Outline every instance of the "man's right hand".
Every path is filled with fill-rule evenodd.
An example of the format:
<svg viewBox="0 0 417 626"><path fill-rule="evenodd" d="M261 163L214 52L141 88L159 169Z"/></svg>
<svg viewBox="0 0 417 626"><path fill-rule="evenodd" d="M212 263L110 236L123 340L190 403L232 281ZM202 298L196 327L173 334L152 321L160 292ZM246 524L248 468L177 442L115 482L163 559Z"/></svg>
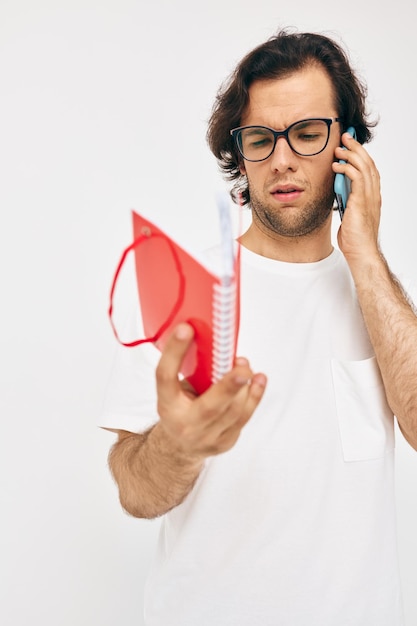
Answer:
<svg viewBox="0 0 417 626"><path fill-rule="evenodd" d="M244 425L248 422L263 396L266 384L266 376L260 373L254 374L246 358L236 358L234 366L220 381L214 384L205 392L198 396L186 381L180 381L179 374L182 361L193 339L193 328L188 324L183 323L176 328L167 342L156 370L159 422L158 428L164 432L179 455L192 462L199 463L206 457L222 453L233 447L237 440Z"/></svg>
<svg viewBox="0 0 417 626"><path fill-rule="evenodd" d="M237 358L231 371L199 397L188 383L179 379L181 363L193 339L193 328L187 324L180 324L169 338L158 364L156 374L159 420L150 430L141 434L119 431L118 440L112 449L109 458L110 468L118 486L121 504L126 511L135 517L152 518L162 515L181 503L191 490L200 474L205 458L228 451L235 444L243 427L248 421L262 398L267 378L262 374L253 374L247 359Z"/></svg>

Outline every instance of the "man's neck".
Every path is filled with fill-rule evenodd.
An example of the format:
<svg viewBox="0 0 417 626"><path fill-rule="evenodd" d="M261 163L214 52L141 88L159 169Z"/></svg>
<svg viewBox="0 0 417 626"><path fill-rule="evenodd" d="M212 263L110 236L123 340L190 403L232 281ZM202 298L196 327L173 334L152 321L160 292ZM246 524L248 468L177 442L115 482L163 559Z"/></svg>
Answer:
<svg viewBox="0 0 417 626"><path fill-rule="evenodd" d="M246 232L240 237L239 241L242 246L255 253L265 257L280 261L292 263L310 263L317 262L326 258L333 252L333 246L331 240L331 219L324 227L319 230L307 235L298 237L287 237L275 233L271 234L262 231L256 224L252 223Z"/></svg>

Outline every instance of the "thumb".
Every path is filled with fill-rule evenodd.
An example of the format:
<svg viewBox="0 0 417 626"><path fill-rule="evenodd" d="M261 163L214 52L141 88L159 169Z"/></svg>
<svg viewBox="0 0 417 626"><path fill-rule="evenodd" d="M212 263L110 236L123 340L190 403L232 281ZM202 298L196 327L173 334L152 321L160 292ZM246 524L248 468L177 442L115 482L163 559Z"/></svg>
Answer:
<svg viewBox="0 0 417 626"><path fill-rule="evenodd" d="M159 402L168 403L172 401L181 389L179 382L179 375L182 362L192 342L194 335L193 327L189 324L183 323L178 325L168 339L163 351L156 370L156 383Z"/></svg>

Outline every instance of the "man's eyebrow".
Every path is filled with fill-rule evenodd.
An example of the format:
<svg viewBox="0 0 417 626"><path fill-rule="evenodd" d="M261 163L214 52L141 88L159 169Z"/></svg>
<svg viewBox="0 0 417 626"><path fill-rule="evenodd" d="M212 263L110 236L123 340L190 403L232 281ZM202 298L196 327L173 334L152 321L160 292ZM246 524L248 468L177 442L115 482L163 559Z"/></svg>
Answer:
<svg viewBox="0 0 417 626"><path fill-rule="evenodd" d="M258 125L253 125L253 126L245 128L244 129L246 134L256 134L262 131L266 132L271 130L273 130L268 127L262 126L263 125L256 126Z"/></svg>
<svg viewBox="0 0 417 626"><path fill-rule="evenodd" d="M303 120L301 121L292 123L294 124L292 125L296 125L301 127L302 129L310 123L310 120Z"/></svg>
<svg viewBox="0 0 417 626"><path fill-rule="evenodd" d="M291 126L295 125L301 127L299 128L303 128L309 125L313 122L317 122L320 121L314 118L310 118L308 119L302 120L298 122L294 122Z"/></svg>

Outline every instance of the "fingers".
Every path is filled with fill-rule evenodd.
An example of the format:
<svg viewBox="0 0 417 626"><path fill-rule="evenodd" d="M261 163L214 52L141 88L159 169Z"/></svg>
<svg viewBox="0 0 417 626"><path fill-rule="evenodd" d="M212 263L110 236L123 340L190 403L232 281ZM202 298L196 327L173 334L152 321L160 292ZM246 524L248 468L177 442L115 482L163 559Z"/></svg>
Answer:
<svg viewBox="0 0 417 626"><path fill-rule="evenodd" d="M249 420L252 416L255 410L259 404L264 394L267 382L265 374L258 373L253 375L251 379L246 384L239 393L234 397L229 406L225 411L223 418L219 419L219 428L226 429L234 425L240 430Z"/></svg>
<svg viewBox="0 0 417 626"><path fill-rule="evenodd" d="M335 148L335 155L337 159L343 159L345 163L333 162L333 172L345 174L351 181L351 192L348 198L347 205L342 224L338 233L338 240L339 246L347 259L352 269L352 263L356 262L373 255L378 255L378 235L380 219L381 205L380 178L379 173L373 160L364 147L351 137L349 133L344 133L341 140L347 149L341 147Z"/></svg>
<svg viewBox="0 0 417 626"><path fill-rule="evenodd" d="M224 445L225 434L233 438L237 438L242 428L249 420L262 399L266 385L266 377L262 374L252 374L248 366L238 365L220 381L199 398L195 405L201 420L201 428L203 436L207 436L207 440L211 440L216 446L222 438Z"/></svg>
<svg viewBox="0 0 417 626"><path fill-rule="evenodd" d="M229 411L226 415L225 419L219 420L218 425L222 428L217 438L217 453L226 451L232 447L237 441L240 436L242 429L250 419L263 397L266 385L266 377L262 374L255 374L246 388L246 396L243 402L242 406L236 406L236 403L232 403ZM233 411L237 409L236 419L233 419Z"/></svg>
<svg viewBox="0 0 417 626"><path fill-rule="evenodd" d="M232 370L232 380L228 381L228 376L225 376L218 386L221 390L221 385L225 385L226 390L225 399L225 412L238 405L240 410L241 416L239 422L241 424L246 423L256 408L262 398L266 385L266 376L260 373L256 374L252 373L247 362L247 370L242 370L239 365ZM240 388L237 392L238 386Z"/></svg>
<svg viewBox="0 0 417 626"><path fill-rule="evenodd" d="M192 341L194 335L192 327L187 324L180 324L168 340L156 370L156 379L158 398L158 409L161 425L179 450L194 458L201 458L222 452L234 445L243 427L251 417L262 398L266 383L266 377L262 374L254 374L246 358L237 358L233 368L218 383L214 384L203 394L196 396L192 391L178 376L182 361Z"/></svg>
<svg viewBox="0 0 417 626"><path fill-rule="evenodd" d="M334 171L346 174L351 180L356 182L358 188L360 187L360 192L368 196L377 196L378 201L380 198L380 178L379 173L373 160L364 147L351 137L349 133L342 134L342 141L347 149L338 146L335 151L336 158L344 160L346 163L342 164L338 162L333 163L333 167ZM352 189L353 193L359 189Z"/></svg>

